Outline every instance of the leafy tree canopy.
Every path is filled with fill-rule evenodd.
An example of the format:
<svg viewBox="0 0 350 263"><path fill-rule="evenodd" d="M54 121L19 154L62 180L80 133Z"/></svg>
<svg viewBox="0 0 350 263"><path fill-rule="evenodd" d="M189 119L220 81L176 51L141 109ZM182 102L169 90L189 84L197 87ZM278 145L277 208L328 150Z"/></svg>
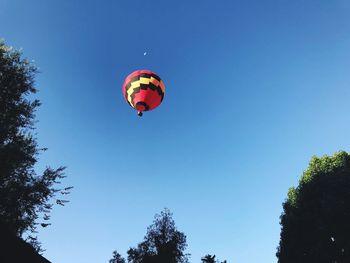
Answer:
<svg viewBox="0 0 350 263"><path fill-rule="evenodd" d="M313 157L310 162L309 166L301 178L297 187L290 188L288 192L288 197L283 204L284 211L281 216L281 238L277 253L278 263L329 262L350 262L350 180L350 155L342 150L332 156L317 157Z"/></svg>
<svg viewBox="0 0 350 263"><path fill-rule="evenodd" d="M130 248L127 253L128 255L128 261L132 263L186 263L188 262L188 255L183 253L187 247L186 240L186 236L176 228L175 223L172 217L172 213L167 209L156 215L153 224L148 227L146 236L144 237L144 241L139 244L136 248Z"/></svg>
<svg viewBox="0 0 350 263"><path fill-rule="evenodd" d="M37 141L34 135L35 111L40 105L39 99L30 99L37 91L35 87L34 78L37 71L36 67L27 60L22 58L22 53L9 47L2 41L0 41L0 223L9 229L18 236L22 236L27 231L32 234L35 233L38 225L45 227L49 225L50 211L53 205L52 198L56 204L62 205L67 201L54 198L58 194L67 194L71 187L61 189L55 187L63 177L64 167L60 167L55 169L49 167L44 170L42 174L38 174L34 168L38 160L39 153L45 149L39 148ZM29 241L38 245L36 237L29 235Z"/></svg>
<svg viewBox="0 0 350 263"><path fill-rule="evenodd" d="M113 254L113 258L109 260L109 263L126 263L125 259L116 251L114 251Z"/></svg>

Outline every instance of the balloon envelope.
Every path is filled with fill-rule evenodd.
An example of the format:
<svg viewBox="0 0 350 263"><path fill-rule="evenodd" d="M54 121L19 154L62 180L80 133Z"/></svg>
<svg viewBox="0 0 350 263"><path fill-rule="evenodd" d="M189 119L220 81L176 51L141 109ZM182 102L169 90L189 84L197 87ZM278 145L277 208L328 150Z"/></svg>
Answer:
<svg viewBox="0 0 350 263"><path fill-rule="evenodd" d="M152 110L161 104L164 97L165 88L163 82L158 75L151 71L147 70L137 70L126 77L123 86L123 93L125 98L129 105L140 112Z"/></svg>

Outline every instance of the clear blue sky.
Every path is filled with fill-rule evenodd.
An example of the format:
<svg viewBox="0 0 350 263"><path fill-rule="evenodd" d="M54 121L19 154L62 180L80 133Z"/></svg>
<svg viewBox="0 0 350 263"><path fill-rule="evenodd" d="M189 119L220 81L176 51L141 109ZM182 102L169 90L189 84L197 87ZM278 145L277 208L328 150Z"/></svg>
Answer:
<svg viewBox="0 0 350 263"><path fill-rule="evenodd" d="M75 187L69 198L71 202L64 208L56 207L52 214L52 226L38 233L45 249L44 255L54 263L88 263L107 262L115 248L125 255L126 250L141 241L155 214L167 206L172 211L178 228L186 234L192 263L199 262L201 256L211 253L231 263L276 262L275 254L279 239L279 217L288 188L296 184L312 155L333 154L336 150L350 150L350 15L350 2L346 0L280 0L173 1L155 0L142 1L138 0L93 1L0 0L0 35L12 46L23 49L26 56L34 60L41 72L37 78L38 96L44 104L37 113L39 145L50 148L41 158L39 170L46 165L67 165L65 184ZM121 88L125 76L134 70L146 68L157 72L165 82L166 94L162 106L140 118L124 101Z"/></svg>

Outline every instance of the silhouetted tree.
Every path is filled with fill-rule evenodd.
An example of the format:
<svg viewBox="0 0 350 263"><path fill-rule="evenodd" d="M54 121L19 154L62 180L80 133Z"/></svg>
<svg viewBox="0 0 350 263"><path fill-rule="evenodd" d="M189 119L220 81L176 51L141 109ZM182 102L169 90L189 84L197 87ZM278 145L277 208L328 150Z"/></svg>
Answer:
<svg viewBox="0 0 350 263"><path fill-rule="evenodd" d="M204 263L216 263L215 257L217 256L213 255L213 256L209 254L205 256L200 260Z"/></svg>
<svg viewBox="0 0 350 263"><path fill-rule="evenodd" d="M208 254L206 255L202 258L201 259L202 263L219 263L219 260L215 260L215 257L217 256ZM227 261L225 260L222 262L220 263L227 263Z"/></svg>
<svg viewBox="0 0 350 263"><path fill-rule="evenodd" d="M64 205L65 200L55 199L56 194L67 194L70 188L59 189L54 187L63 177L64 167L60 167L56 169L46 168L40 176L35 170L34 167L38 160L38 156L41 151L45 150L38 147L37 141L33 134L34 126L35 110L40 104L39 100L35 99L31 99L37 90L34 85L34 79L37 69L29 62L21 57L21 53L5 45L4 41L0 41L0 223L4 225L15 234L20 237L28 230L30 234L27 240L38 248L40 248L36 238L32 236L35 232L39 223L43 228L49 225L50 211L53 205L51 200L60 205Z"/></svg>
<svg viewBox="0 0 350 263"><path fill-rule="evenodd" d="M148 227L146 236L144 237L144 241L135 248L131 248L127 251L128 255L128 261L132 263L188 263L188 254L183 254L187 246L186 241L186 236L175 227L175 223L172 217L172 213L167 209L166 209L160 213L156 215L153 224Z"/></svg>
<svg viewBox="0 0 350 263"><path fill-rule="evenodd" d="M109 259L109 263L126 263L125 259L116 251L114 251L113 253L113 257L110 261Z"/></svg>
<svg viewBox="0 0 350 263"><path fill-rule="evenodd" d="M350 162L350 155L345 152L339 152L332 156L326 156L319 158L313 157L307 169L304 173L300 180L297 188L291 187L288 192L288 198L283 204L284 211L281 216L281 238L277 253L278 263L308 263L313 262L324 263L334 262L341 263L350 262Z"/></svg>

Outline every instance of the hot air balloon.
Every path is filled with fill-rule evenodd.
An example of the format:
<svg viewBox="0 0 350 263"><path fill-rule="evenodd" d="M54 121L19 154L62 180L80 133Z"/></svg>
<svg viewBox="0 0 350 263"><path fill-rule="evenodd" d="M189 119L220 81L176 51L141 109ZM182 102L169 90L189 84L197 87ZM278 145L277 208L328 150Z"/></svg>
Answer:
<svg viewBox="0 0 350 263"><path fill-rule="evenodd" d="M123 87L123 93L126 100L130 106L138 111L138 115L142 116L143 112L152 110L161 104L164 97L165 88L164 84L158 75L151 71L147 70L137 70L127 76L124 82Z"/></svg>

